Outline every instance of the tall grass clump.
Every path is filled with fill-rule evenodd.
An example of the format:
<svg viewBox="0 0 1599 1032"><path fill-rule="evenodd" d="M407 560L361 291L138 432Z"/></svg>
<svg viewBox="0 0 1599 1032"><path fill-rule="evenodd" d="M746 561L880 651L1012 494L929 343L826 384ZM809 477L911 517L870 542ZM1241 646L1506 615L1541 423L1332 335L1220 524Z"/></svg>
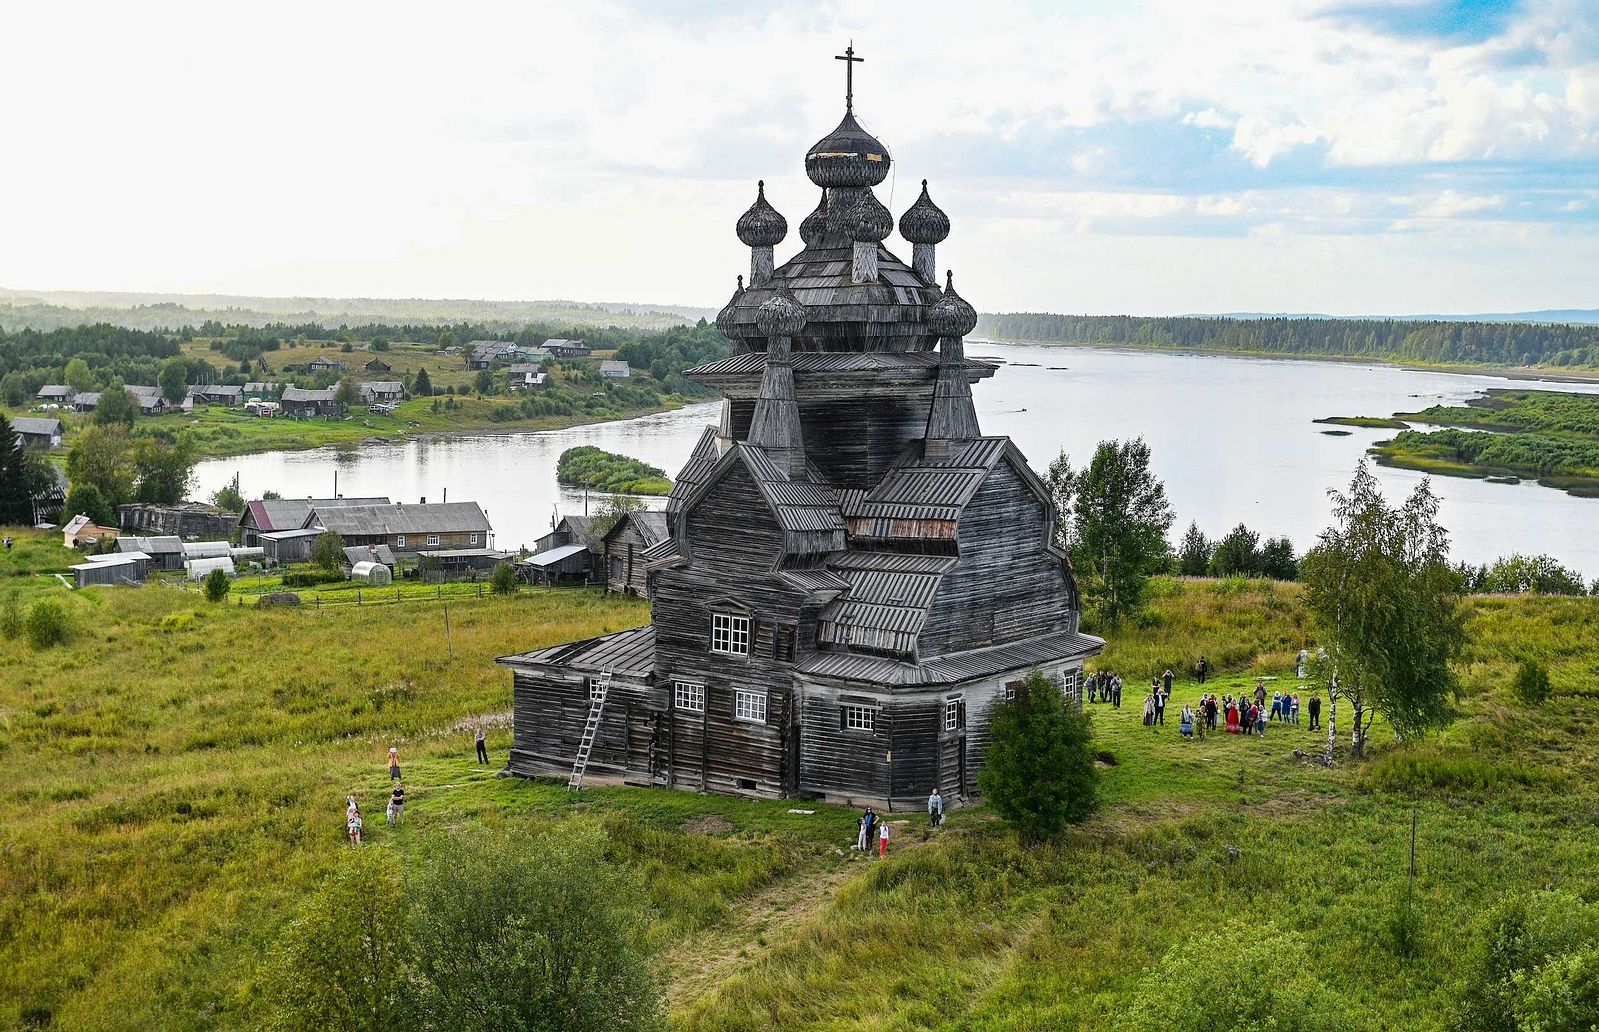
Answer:
<svg viewBox="0 0 1599 1032"><path fill-rule="evenodd" d="M25 623L26 636L36 649L45 649L64 644L71 638L71 628L65 608L58 602L52 599L43 599L33 604L28 611Z"/></svg>

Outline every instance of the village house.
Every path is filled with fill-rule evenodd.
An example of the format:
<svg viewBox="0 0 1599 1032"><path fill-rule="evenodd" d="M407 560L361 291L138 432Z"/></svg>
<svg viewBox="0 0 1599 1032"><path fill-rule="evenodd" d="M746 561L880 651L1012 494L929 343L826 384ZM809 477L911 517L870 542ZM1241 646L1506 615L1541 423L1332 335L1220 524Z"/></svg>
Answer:
<svg viewBox="0 0 1599 1032"><path fill-rule="evenodd" d="M101 392L84 392L73 395L71 402L72 408L79 413L88 413L96 410L102 396Z"/></svg>
<svg viewBox="0 0 1599 1032"><path fill-rule="evenodd" d="M541 366L534 362L515 363L505 368L505 372L511 389L541 386L546 383L547 375L541 370Z"/></svg>
<svg viewBox="0 0 1599 1032"><path fill-rule="evenodd" d="M648 597L648 562L643 558L646 551L670 540L666 512L650 510L640 510L626 513L614 523L601 541L607 593Z"/></svg>
<svg viewBox="0 0 1599 1032"><path fill-rule="evenodd" d="M412 505L397 504L314 507L306 519L305 527L318 527L339 533L345 545L387 546L397 557L428 550L489 547L492 543L492 529L481 507L476 502L424 503Z"/></svg>
<svg viewBox="0 0 1599 1032"><path fill-rule="evenodd" d="M313 509L334 507L342 505L387 505L391 500L386 497L278 499L262 499L248 502L237 523L237 538L242 546L260 546L259 536L264 533L303 529Z"/></svg>
<svg viewBox="0 0 1599 1032"><path fill-rule="evenodd" d="M542 346L543 350L549 355L559 358L576 358L587 357L591 354L592 350L584 341L573 339L547 339Z"/></svg>
<svg viewBox="0 0 1599 1032"><path fill-rule="evenodd" d="M10 422L23 447L36 447L47 450L61 446L64 434L64 426L58 418L15 417Z"/></svg>
<svg viewBox="0 0 1599 1032"><path fill-rule="evenodd" d="M533 554L519 561L518 566L522 577L532 583L544 585L573 580L589 581L594 571L600 542L593 519L587 516L567 516L559 520L551 532L536 540Z"/></svg>
<svg viewBox="0 0 1599 1032"><path fill-rule="evenodd" d="M337 388L311 389L290 386L283 389L279 405L285 415L298 418L307 418L317 416L335 416L343 414L344 406L336 400Z"/></svg>
<svg viewBox="0 0 1599 1032"><path fill-rule="evenodd" d="M196 385L188 388L188 396L194 405L220 405L228 407L234 407L242 404L244 388L239 385L212 384L210 385Z"/></svg>
<svg viewBox="0 0 1599 1032"><path fill-rule="evenodd" d="M963 339L977 326L977 310L935 275L934 251L951 226L924 188L897 223L912 250L909 264L884 247L895 221L872 191L891 174L888 148L861 128L848 106L841 124L806 153L805 173L823 192L821 204L800 225L801 250L781 266L773 256L789 225L757 189L756 201L737 222L737 235L751 250L750 275L715 320L733 353L684 375L723 394L720 423L708 427L677 477L667 506L668 538L645 551L651 625L501 658L513 675L513 775L564 775L575 788L587 778L761 797L797 797L918 810L934 785L952 805L975 795L995 712L1038 670L1072 701L1079 701L1083 666L1105 643L1080 631L1078 595L1070 565L1055 541L1056 515L1049 490L1010 439L981 432L971 386L995 373L995 363L966 358Z"/></svg>
<svg viewBox="0 0 1599 1032"><path fill-rule="evenodd" d="M244 394L253 398L270 398L278 394L281 390L281 384L275 382L251 381L244 384Z"/></svg>
<svg viewBox="0 0 1599 1032"><path fill-rule="evenodd" d="M425 581L436 582L468 578L475 579L487 578L500 563L515 559L517 554L488 548L426 550L418 552L417 559Z"/></svg>
<svg viewBox="0 0 1599 1032"><path fill-rule="evenodd" d="M392 366L381 358L373 358L363 365L364 371L369 372L376 372L387 373L392 371Z"/></svg>
<svg viewBox="0 0 1599 1032"><path fill-rule="evenodd" d="M475 340L470 343L465 353L466 367L471 370L479 370L491 368L496 362L509 360L518 354L520 349L514 342L487 340Z"/></svg>
<svg viewBox="0 0 1599 1032"><path fill-rule="evenodd" d="M404 399L405 394L403 383L399 381L365 381L360 383L360 392L364 403L368 405L396 403Z"/></svg>
<svg viewBox="0 0 1599 1032"><path fill-rule="evenodd" d="M159 387L144 385L128 385L124 388L134 400L135 405L142 415L159 415L171 408Z"/></svg>
<svg viewBox="0 0 1599 1032"><path fill-rule="evenodd" d="M119 532L114 528L99 527L87 515L79 514L71 518L62 528L64 546L70 548L85 548L94 546L103 540L115 540Z"/></svg>
<svg viewBox="0 0 1599 1032"><path fill-rule="evenodd" d="M630 377L631 371L627 362L616 360L603 360L600 364L600 373L603 378L612 379L624 379Z"/></svg>
<svg viewBox="0 0 1599 1032"><path fill-rule="evenodd" d="M117 553L140 553L149 557L149 567L151 571L173 572L182 570L186 556L183 542L178 536L146 536L122 535L117 540L116 549Z"/></svg>
<svg viewBox="0 0 1599 1032"><path fill-rule="evenodd" d="M146 535L171 535L187 540L225 538L230 537L239 518L239 514L208 503L192 501L174 504L144 503L126 503L118 506L118 523L123 530Z"/></svg>
<svg viewBox="0 0 1599 1032"><path fill-rule="evenodd" d="M62 404L69 404L76 393L69 385L46 385L39 390L37 397L40 401Z"/></svg>
<svg viewBox="0 0 1599 1032"><path fill-rule="evenodd" d="M307 370L313 373L327 373L342 374L348 370L348 365L347 361L331 359L325 356L320 356L305 365Z"/></svg>

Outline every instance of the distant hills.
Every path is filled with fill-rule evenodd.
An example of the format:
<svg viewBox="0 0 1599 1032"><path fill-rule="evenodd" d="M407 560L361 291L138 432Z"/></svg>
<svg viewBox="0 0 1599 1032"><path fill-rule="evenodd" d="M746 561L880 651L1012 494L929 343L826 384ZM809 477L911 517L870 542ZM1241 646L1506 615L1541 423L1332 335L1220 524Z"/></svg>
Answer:
<svg viewBox="0 0 1599 1032"><path fill-rule="evenodd" d="M433 325L466 323L514 330L532 322L574 326L614 326L645 330L659 329L714 316L715 309L630 303L588 303L562 300L528 301L298 297L272 297L214 294L175 294L96 291L25 291L0 288L0 329L11 331L27 328L43 330L101 322L142 330L175 329L214 320L224 324L260 327L273 323L318 324L332 328L372 323Z"/></svg>

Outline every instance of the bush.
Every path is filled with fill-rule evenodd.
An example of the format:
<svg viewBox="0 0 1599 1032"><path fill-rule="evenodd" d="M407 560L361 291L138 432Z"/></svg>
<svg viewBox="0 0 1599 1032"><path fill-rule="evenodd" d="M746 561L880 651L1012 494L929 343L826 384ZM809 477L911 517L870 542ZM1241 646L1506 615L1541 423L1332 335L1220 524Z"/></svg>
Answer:
<svg viewBox="0 0 1599 1032"><path fill-rule="evenodd" d="M345 559L343 538L336 531L326 531L315 538L311 555L314 564L328 571L337 571Z"/></svg>
<svg viewBox="0 0 1599 1032"><path fill-rule="evenodd" d="M25 628L28 639L37 648L42 649L66 643L70 637L70 628L66 612L60 603L54 600L47 599L37 602L29 609L25 624Z"/></svg>
<svg viewBox="0 0 1599 1032"><path fill-rule="evenodd" d="M203 587L206 598L211 602L216 603L225 601L231 588L231 580L225 571L219 568L211 571L205 578Z"/></svg>
<svg viewBox="0 0 1599 1032"><path fill-rule="evenodd" d="M0 606L0 635L9 640L17 639L24 633L25 619L22 608L15 594L8 596Z"/></svg>
<svg viewBox="0 0 1599 1032"><path fill-rule="evenodd" d="M501 562L494 568L491 578L491 586L494 593L504 595L513 594L517 586L517 574L510 563Z"/></svg>
<svg viewBox="0 0 1599 1032"><path fill-rule="evenodd" d="M980 788L1002 817L1017 830L1024 842L1035 843L1057 834L1066 824L1083 820L1097 806L1097 781L1090 719L1075 702L1065 698L1060 683L1035 669L1019 686L1016 698L997 707L991 722L991 740L984 769L978 775Z"/></svg>
<svg viewBox="0 0 1599 1032"><path fill-rule="evenodd" d="M1559 891L1512 892L1481 917L1474 935L1469 935L1456 996L1460 1004L1451 1026L1461 1032L1520 1032L1524 1030L1588 1029L1599 1023L1599 905L1588 903L1574 893Z"/></svg>
<svg viewBox="0 0 1599 1032"><path fill-rule="evenodd" d="M1549 697L1551 686L1548 672L1545 667L1533 660L1526 660L1521 663L1513 680L1512 689L1518 699L1527 705L1541 705Z"/></svg>
<svg viewBox="0 0 1599 1032"><path fill-rule="evenodd" d="M1137 989L1133 1005L1116 1027L1124 1032L1207 1032L1224 1029L1239 1032L1336 1032L1361 1025L1351 1020L1334 994L1313 978L1314 966L1301 936L1255 921L1233 921L1214 931L1202 933L1170 948ZM1246 986L1217 979L1218 964L1226 970L1248 973Z"/></svg>

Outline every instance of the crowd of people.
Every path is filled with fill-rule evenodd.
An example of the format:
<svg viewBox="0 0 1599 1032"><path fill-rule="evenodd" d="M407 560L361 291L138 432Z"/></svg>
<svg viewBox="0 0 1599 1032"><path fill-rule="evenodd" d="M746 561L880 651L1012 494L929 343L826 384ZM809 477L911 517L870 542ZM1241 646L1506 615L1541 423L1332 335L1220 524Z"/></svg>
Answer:
<svg viewBox="0 0 1599 1032"><path fill-rule="evenodd" d="M406 793L402 780L399 750L397 746L390 746L384 758L390 782L390 789L385 814L387 824L396 827L404 823ZM357 799L353 794L346 797L346 831L351 845L361 845L364 830L364 819ZM486 728L480 725L475 729L474 742L477 762L481 765L488 765L489 759L486 742Z"/></svg>
<svg viewBox="0 0 1599 1032"><path fill-rule="evenodd" d="M1237 695L1202 692L1193 703L1183 703L1177 721L1180 734L1185 737L1203 736L1206 732L1223 731L1230 734L1264 735L1272 723L1301 726L1302 701L1308 716L1308 730L1320 730L1321 697L1314 692L1301 689L1267 691L1266 682L1275 678L1258 677L1253 693L1241 692ZM1142 704L1143 726L1156 729L1166 726L1166 713L1174 693L1175 673L1169 668L1152 679ZM1120 708L1124 685L1122 675L1107 669L1089 674L1084 683L1084 697L1088 704L1108 704L1114 709ZM1202 656L1195 667L1196 681L1203 686L1210 671L1209 660ZM1305 678L1309 652L1301 651L1295 671L1301 680Z"/></svg>

